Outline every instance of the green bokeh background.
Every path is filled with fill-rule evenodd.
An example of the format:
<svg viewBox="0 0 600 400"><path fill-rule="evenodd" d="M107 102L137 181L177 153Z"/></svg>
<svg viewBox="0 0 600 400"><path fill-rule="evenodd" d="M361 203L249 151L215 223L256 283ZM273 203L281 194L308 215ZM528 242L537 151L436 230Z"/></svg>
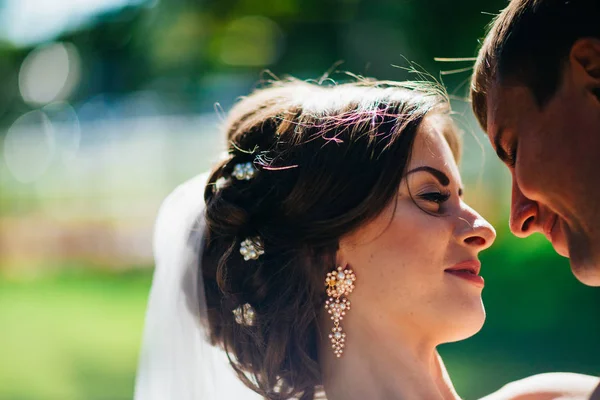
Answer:
<svg viewBox="0 0 600 400"><path fill-rule="evenodd" d="M0 47L0 239L0 399L20 400L93 399L131 399L148 292L152 277L151 228L160 202L176 185L207 169L223 145L218 131L219 117L236 100L272 74L317 79L327 71L344 71L384 79L401 80L419 77L406 71L409 66L427 72L447 86L452 97L456 120L464 131L465 153L462 168L468 201L497 227L498 238L493 247L481 255L486 286L483 294L488 316L482 332L463 342L445 345L440 350L459 393L466 399L475 399L512 380L536 373L560 370L600 375L600 290L581 285L571 274L567 260L557 256L542 236L516 240L507 229L510 177L496 159L464 100L472 62L441 62L433 58L473 57L486 24L506 3L501 1L396 0L392 1L240 0L170 1L138 1L97 14L55 36L25 45L6 40ZM31 100L23 91L28 78L38 89L54 77L55 64L47 64L45 74L28 73L23 66L35 59L35 52L54 44L64 45L77 56L77 77L69 70L73 88L46 101ZM20 142L21 154L14 153L15 132L39 140L51 134L55 141L36 154L36 142ZM69 147L61 132L77 132L78 145ZM50 120L53 128L40 136L40 118ZM33 165L37 170L29 179L22 172ZM335 79L349 79L346 74L333 72ZM6 10L6 1L0 3L0 18Z"/></svg>

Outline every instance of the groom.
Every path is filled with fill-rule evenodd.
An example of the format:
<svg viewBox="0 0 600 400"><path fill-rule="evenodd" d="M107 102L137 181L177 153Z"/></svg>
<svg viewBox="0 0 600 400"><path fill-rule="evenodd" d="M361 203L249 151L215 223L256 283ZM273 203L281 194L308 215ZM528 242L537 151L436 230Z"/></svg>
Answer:
<svg viewBox="0 0 600 400"><path fill-rule="evenodd" d="M512 175L512 193L510 227L515 236L526 237L536 232L544 234L559 254L569 258L572 272L583 284L600 287L600 0L513 0L495 19L482 45L475 65L471 88L472 105L476 116L500 159L506 164ZM600 386L591 398L600 400Z"/></svg>

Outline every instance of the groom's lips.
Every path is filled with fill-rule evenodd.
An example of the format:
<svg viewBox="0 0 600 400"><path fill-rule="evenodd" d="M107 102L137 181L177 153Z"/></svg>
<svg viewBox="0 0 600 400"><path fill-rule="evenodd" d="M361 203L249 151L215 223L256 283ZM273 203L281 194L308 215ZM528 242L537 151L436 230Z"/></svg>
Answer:
<svg viewBox="0 0 600 400"><path fill-rule="evenodd" d="M444 272L456 277L461 278L479 287L484 287L484 281L482 277L478 275L482 266L478 260L467 260L459 263L445 270Z"/></svg>
<svg viewBox="0 0 600 400"><path fill-rule="evenodd" d="M558 218L557 214L555 214L545 222L543 229L545 235L550 242L553 242L552 237L552 232L557 222Z"/></svg>
<svg viewBox="0 0 600 400"><path fill-rule="evenodd" d="M543 226L543 232L547 239L553 246L556 252L560 255L565 257L569 257L569 252L565 240L564 233L561 228L559 218L557 214L555 214L545 222Z"/></svg>

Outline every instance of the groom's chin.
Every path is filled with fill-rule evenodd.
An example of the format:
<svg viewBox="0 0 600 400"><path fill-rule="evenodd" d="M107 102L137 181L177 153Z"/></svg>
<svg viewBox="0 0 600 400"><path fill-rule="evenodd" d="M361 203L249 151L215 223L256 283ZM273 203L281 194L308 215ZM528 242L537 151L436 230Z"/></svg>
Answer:
<svg viewBox="0 0 600 400"><path fill-rule="evenodd" d="M596 287L600 287L600 263L595 263L590 261L584 262L571 258L570 262L572 271L576 278L582 283L588 286Z"/></svg>
<svg viewBox="0 0 600 400"><path fill-rule="evenodd" d="M582 235L578 237L568 237L568 253L571 269L575 277L582 283L586 285L595 287L600 286L600 248L595 248L590 245L590 240Z"/></svg>

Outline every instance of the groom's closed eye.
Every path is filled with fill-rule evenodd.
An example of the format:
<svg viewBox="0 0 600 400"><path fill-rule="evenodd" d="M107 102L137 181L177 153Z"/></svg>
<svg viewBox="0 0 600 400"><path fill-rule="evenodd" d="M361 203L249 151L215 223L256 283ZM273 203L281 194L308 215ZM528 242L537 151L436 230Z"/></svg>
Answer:
<svg viewBox="0 0 600 400"><path fill-rule="evenodd" d="M505 146L504 142L503 137L506 131L505 129L501 127L498 130L494 138L494 145L497 155L501 161L511 168L514 168L516 161L516 145L509 150L505 150L504 146Z"/></svg>

